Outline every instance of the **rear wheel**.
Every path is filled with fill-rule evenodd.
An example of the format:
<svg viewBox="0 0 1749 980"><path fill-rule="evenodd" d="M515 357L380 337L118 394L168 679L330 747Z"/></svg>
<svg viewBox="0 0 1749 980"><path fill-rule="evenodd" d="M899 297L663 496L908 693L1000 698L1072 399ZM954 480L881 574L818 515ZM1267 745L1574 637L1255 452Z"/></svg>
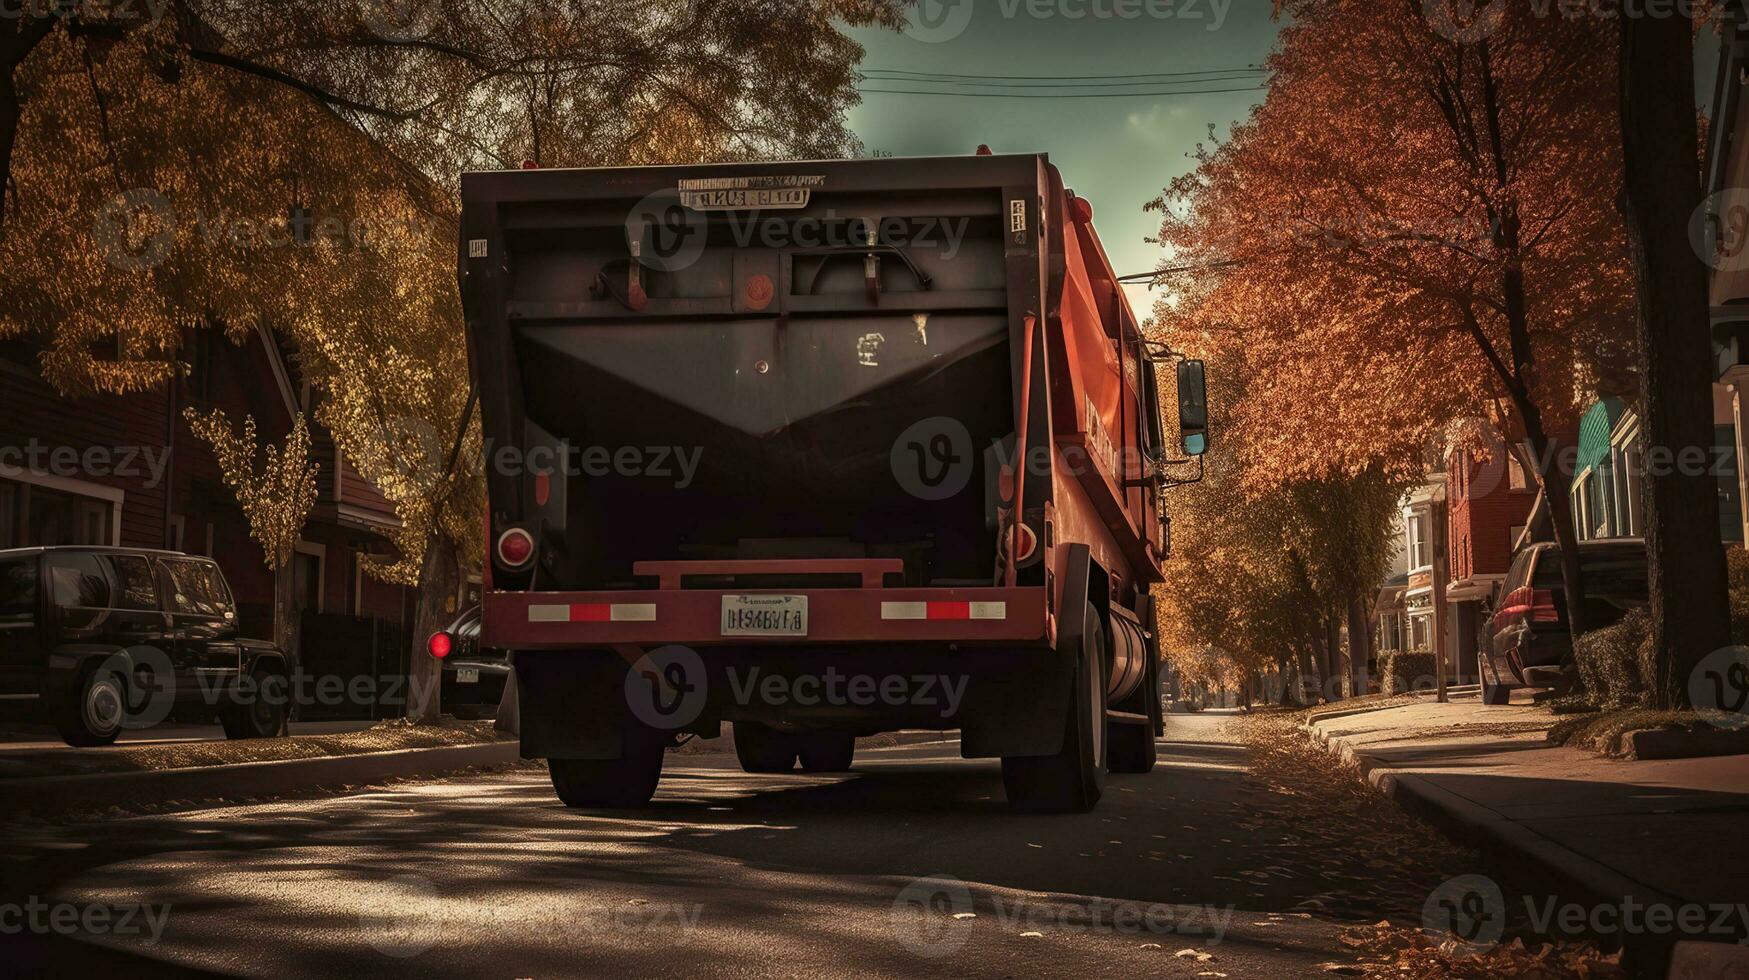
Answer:
<svg viewBox="0 0 1749 980"><path fill-rule="evenodd" d="M798 737L755 722L737 722L732 723L734 744L738 761L745 772L757 774L784 773L794 770L801 745Z"/></svg>
<svg viewBox="0 0 1749 980"><path fill-rule="evenodd" d="M99 668L88 671L68 702L58 707L54 721L57 731L70 746L91 747L108 745L115 742L122 728L126 713L126 694L120 677L112 671Z"/></svg>
<svg viewBox="0 0 1749 980"><path fill-rule="evenodd" d="M660 779L667 739L660 734L632 724L624 734L620 758L606 760L549 758L549 772L556 794L569 807L620 808L642 806L650 801Z"/></svg>
<svg viewBox="0 0 1749 980"><path fill-rule="evenodd" d="M288 734L289 702L286 677L277 671L257 669L251 675L254 680L252 697L246 701L238 701L226 707L220 714L221 725L228 739L248 739L276 737Z"/></svg>
<svg viewBox="0 0 1749 980"><path fill-rule="evenodd" d="M851 769L855 747L855 736L846 733L822 732L800 737L799 755L803 770L809 772L845 772Z"/></svg>
<svg viewBox="0 0 1749 980"><path fill-rule="evenodd" d="M1101 797L1107 769L1107 729L1103 634L1097 611L1085 606L1082 642L1077 657L1061 748L1055 755L1006 757L1001 761L1007 800L1018 809L1042 812L1085 812L1092 809Z"/></svg>

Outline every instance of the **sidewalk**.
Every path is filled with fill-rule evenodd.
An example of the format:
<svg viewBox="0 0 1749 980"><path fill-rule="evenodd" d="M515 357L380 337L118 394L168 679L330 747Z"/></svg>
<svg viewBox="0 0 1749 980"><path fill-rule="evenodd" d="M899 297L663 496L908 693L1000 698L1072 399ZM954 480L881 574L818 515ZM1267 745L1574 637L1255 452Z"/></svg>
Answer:
<svg viewBox="0 0 1749 980"><path fill-rule="evenodd" d="M1583 750L1547 745L1543 735L1555 720L1542 709L1525 704L1485 708L1473 690L1454 693L1448 705L1426 699L1415 704L1316 720L1307 729L1333 751L1357 764L1369 781L1404 806L1480 848L1499 872L1542 879L1576 899L1619 904L1627 897L1644 904L1734 904L1749 901L1749 854L1744 835L1749 825L1749 755L1676 760L1623 761L1604 758Z"/></svg>

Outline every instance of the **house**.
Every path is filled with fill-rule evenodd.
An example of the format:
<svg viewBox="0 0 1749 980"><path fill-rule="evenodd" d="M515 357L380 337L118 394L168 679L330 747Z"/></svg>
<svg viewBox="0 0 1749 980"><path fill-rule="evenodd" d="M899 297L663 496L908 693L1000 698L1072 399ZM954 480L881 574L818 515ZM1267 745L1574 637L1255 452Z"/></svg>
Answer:
<svg viewBox="0 0 1749 980"><path fill-rule="evenodd" d="M1728 444L1735 461L1745 457L1744 390L1749 383L1749 237L1743 218L1749 211L1749 138L1749 101L1743 97L1749 81L1749 18L1742 0L1731 0L1721 5L1722 22L1716 34L1719 46L1705 165L1706 194L1703 255L1711 267L1710 283L1711 333L1716 378L1715 423L1729 428ZM1742 542L1749 520L1749 475L1738 465L1734 498L1736 506L1729 514L1737 526L1724 540Z"/></svg>
<svg viewBox="0 0 1749 980"><path fill-rule="evenodd" d="M1618 398L1604 398L1591 407L1581 421L1578 448L1570 490L1575 524L1580 540L1641 536L1644 532L1643 493L1648 463L1640 418L1635 408ZM1735 393L1725 385L1713 386L1715 435L1714 450L1705 462L1719 483L1721 541L1742 544L1745 528L1742 499L1743 479L1738 462Z"/></svg>
<svg viewBox="0 0 1749 980"><path fill-rule="evenodd" d="M1479 680L1478 655L1484 644L1489 642L1488 625L1499 589L1510 567L1515 544L1526 528L1537 497L1537 488L1518 457L1509 451L1504 440L1495 435L1452 446L1447 456L1446 499L1447 579L1443 593L1450 622L1450 679L1461 682Z"/></svg>
<svg viewBox="0 0 1749 980"><path fill-rule="evenodd" d="M300 378L273 332L262 326L237 344L215 329L190 330L179 358L191 369L170 383L144 392L64 397L41 378L38 347L27 338L0 342L0 547L67 544L100 544L173 549L212 557L220 563L235 593L241 627L248 635L270 635L273 578L209 446L190 431L182 410L221 408L234 425L253 415L261 440L283 441L297 412L311 417L315 392ZM312 457L318 468L318 501L307 521L292 568L297 612L410 623L410 589L381 583L364 573L366 559L389 551L384 533L397 524L392 506L349 466L329 435L311 420Z"/></svg>

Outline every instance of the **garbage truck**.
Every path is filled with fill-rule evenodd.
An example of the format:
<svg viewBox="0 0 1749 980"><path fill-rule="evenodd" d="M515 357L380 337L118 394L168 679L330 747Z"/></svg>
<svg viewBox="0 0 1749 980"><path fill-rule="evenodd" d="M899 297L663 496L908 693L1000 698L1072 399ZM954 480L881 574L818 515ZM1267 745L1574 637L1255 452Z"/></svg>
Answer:
<svg viewBox="0 0 1749 980"><path fill-rule="evenodd" d="M1093 210L1043 154L989 154L977 155L481 172L463 175L458 270L482 435L488 511L480 644L513 651L523 757L546 760L557 796L571 807L640 807L653 797L668 748L728 731L746 772L840 772L852 767L857 738L898 730L955 731L964 758L999 759L1007 799L1018 809L1077 813L1096 806L1109 773L1149 772L1162 726L1153 584L1162 580L1171 542L1165 491L1196 478L1208 440L1203 365L1145 337L1092 224Z"/></svg>

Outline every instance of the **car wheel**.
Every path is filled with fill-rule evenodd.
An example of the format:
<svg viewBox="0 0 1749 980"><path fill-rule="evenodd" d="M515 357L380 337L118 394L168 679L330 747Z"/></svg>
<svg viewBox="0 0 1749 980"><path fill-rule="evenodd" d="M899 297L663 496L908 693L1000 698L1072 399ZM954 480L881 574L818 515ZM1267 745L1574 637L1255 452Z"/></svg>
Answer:
<svg viewBox="0 0 1749 980"><path fill-rule="evenodd" d="M607 760L549 758L549 774L556 793L562 802L573 808L625 808L643 806L652 798L661 776L667 738L661 734L636 726L628 726L623 736L621 757Z"/></svg>
<svg viewBox="0 0 1749 980"><path fill-rule="evenodd" d="M800 738L799 753L802 769L807 772L820 773L844 772L851 769L855 750L855 736L846 733L822 732L804 736Z"/></svg>
<svg viewBox="0 0 1749 980"><path fill-rule="evenodd" d="M1083 637L1072 678L1070 703L1065 714L1065 729L1060 749L1055 755L1003 757L1001 770L1009 803L1019 809L1042 812L1086 812L1096 806L1102 794L1107 768L1107 742L1106 691L1098 612L1089 605L1085 607Z"/></svg>
<svg viewBox="0 0 1749 980"><path fill-rule="evenodd" d="M57 730L67 744L78 747L92 747L113 744L122 729L126 714L126 692L120 676L106 669L95 669L87 672L70 702L63 705L55 720Z"/></svg>
<svg viewBox="0 0 1749 980"><path fill-rule="evenodd" d="M289 702L285 676L276 671L258 669L251 674L254 680L252 697L248 701L231 703L220 715L221 725L228 739L248 739L277 737L289 734Z"/></svg>
<svg viewBox="0 0 1749 980"><path fill-rule="evenodd" d="M755 774L785 773L794 770L800 749L799 739L795 736L755 722L733 722L732 731L737 758L744 772Z"/></svg>

